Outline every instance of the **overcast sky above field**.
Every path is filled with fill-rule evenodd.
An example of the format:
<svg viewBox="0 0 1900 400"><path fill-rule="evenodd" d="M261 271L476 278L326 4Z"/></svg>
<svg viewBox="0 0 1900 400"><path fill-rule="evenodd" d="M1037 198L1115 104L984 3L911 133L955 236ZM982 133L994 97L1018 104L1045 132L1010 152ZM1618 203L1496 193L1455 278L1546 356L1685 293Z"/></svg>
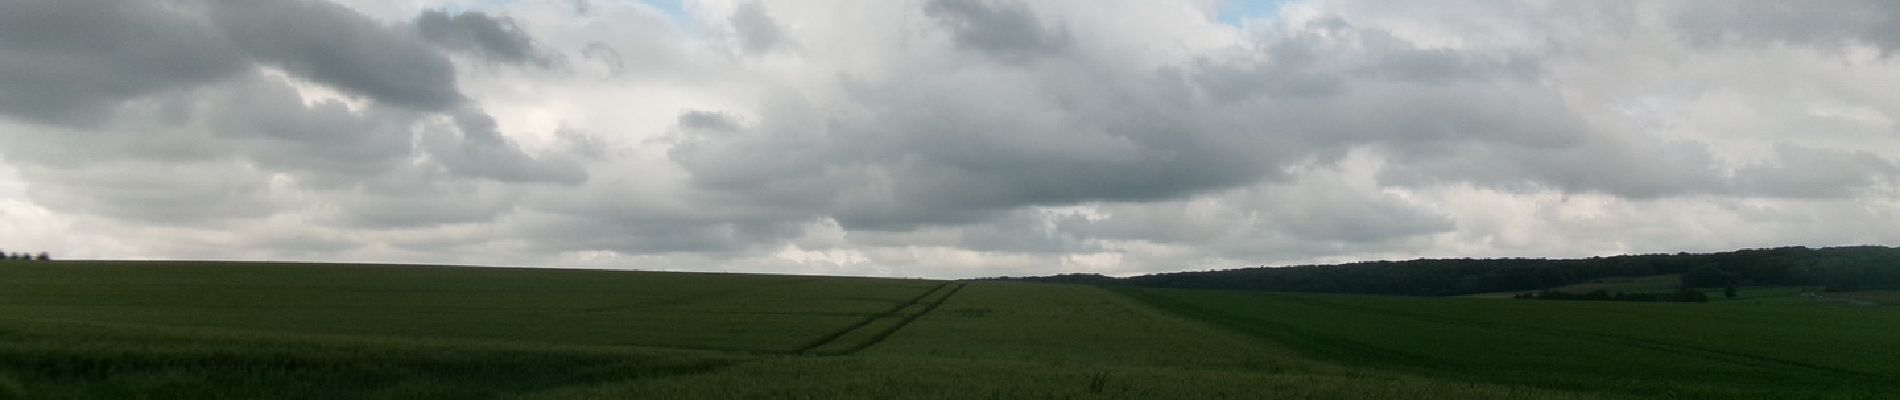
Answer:
<svg viewBox="0 0 1900 400"><path fill-rule="evenodd" d="M66 258L342 260L947 277L1093 272L1108 274L1414 257L1579 256L1791 245L1900 244L1900 1L1528 1L908 0L810 1L697 0L421 1L12 0L0 2L0 250L49 251Z"/></svg>

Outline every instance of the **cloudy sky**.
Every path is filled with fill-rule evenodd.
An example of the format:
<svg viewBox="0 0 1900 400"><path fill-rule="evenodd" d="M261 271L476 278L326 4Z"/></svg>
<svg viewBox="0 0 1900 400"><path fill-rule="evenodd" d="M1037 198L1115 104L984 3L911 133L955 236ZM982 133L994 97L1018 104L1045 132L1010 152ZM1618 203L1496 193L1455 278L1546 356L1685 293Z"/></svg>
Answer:
<svg viewBox="0 0 1900 400"><path fill-rule="evenodd" d="M1580 256L1794 245L1900 244L1900 4L1888 1L1669 1L771 0L0 0L0 249L82 258L331 260L947 277L1093 272L1108 274L1415 257Z"/></svg>

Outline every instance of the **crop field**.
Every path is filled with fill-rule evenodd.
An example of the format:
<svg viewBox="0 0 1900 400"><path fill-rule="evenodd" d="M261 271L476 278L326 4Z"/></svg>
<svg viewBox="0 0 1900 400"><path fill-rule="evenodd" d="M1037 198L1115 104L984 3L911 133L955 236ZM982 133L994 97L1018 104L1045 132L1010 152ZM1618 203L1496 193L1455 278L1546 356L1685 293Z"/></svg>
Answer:
<svg viewBox="0 0 1900 400"><path fill-rule="evenodd" d="M1801 304L1717 306L1702 304L1435 299L1329 295L1301 295L1153 290L1124 292L1158 306L1301 349L1304 355L1330 362L1460 381L1503 383L1601 393L1606 395L1741 399L1846 398L1889 398L1900 395L1900 336L1887 333L1900 326L1900 314L1891 309L1830 307Z"/></svg>
<svg viewBox="0 0 1900 400"><path fill-rule="evenodd" d="M0 265L0 398L253 398L514 399L671 398L938 398L1651 399L1708 398L1880 399L1900 397L1900 310L1799 302L1678 304L1356 296L1104 288L1074 285L788 276L397 266L217 263L56 262L30 265Z"/></svg>
<svg viewBox="0 0 1900 400"><path fill-rule="evenodd" d="M1829 296L1854 300L1886 306L1900 305L1900 291L1861 291L1857 292L1853 292L1834 294Z"/></svg>

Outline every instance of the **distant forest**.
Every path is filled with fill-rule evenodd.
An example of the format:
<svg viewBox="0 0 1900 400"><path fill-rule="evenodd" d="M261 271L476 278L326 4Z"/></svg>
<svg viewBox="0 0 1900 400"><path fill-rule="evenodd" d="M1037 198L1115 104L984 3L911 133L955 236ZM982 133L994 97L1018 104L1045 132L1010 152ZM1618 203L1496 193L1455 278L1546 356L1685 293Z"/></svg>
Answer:
<svg viewBox="0 0 1900 400"><path fill-rule="evenodd" d="M1682 274L1684 287L1709 288L1749 285L1822 286L1826 292L1900 288L1900 248L1872 246L1822 248L1789 247L1710 253L1647 254L1569 259L1500 258L1496 259L1428 259L1282 267L1263 267L1208 271L1163 273L1122 278L1090 274L1067 274L1037 277L1000 277L987 279L1139 286L1143 287L1438 296L1545 289L1603 278Z"/></svg>

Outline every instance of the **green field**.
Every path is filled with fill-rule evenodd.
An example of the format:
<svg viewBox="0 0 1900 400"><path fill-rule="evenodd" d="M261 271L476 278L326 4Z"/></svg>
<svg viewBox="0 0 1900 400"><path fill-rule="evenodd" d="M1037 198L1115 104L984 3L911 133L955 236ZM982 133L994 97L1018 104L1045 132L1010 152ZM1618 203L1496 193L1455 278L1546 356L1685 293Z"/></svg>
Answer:
<svg viewBox="0 0 1900 400"><path fill-rule="evenodd" d="M1900 310L1884 306L1852 307L1803 301L1684 304L1391 297L1101 288L1075 285L752 275L396 266L210 263L56 262L0 265L0 398L384 398L388 399L793 398L905 398L1682 399L1875 399L1900 397Z"/></svg>

